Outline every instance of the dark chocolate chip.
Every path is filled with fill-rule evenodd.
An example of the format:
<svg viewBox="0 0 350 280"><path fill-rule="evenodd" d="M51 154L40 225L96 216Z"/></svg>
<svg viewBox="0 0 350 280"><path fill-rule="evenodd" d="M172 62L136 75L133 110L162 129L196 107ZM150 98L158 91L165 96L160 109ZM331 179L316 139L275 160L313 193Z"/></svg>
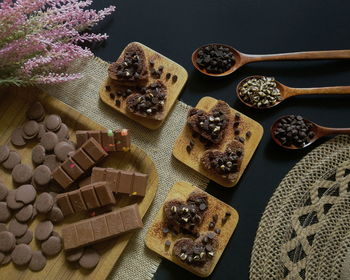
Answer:
<svg viewBox="0 0 350 280"><path fill-rule="evenodd" d="M111 89L112 88L108 85L105 87L106 91L110 91Z"/></svg>
<svg viewBox="0 0 350 280"><path fill-rule="evenodd" d="M168 247L171 245L171 241L167 240L165 242L165 246Z"/></svg>
<svg viewBox="0 0 350 280"><path fill-rule="evenodd" d="M217 234L220 234L221 230L218 228L217 228L213 231Z"/></svg>
<svg viewBox="0 0 350 280"><path fill-rule="evenodd" d="M120 107L121 103L122 102L118 99L115 100L115 105L118 107Z"/></svg>
<svg viewBox="0 0 350 280"><path fill-rule="evenodd" d="M169 74L168 72L166 75L166 80L169 80L171 76L170 72Z"/></svg>
<svg viewBox="0 0 350 280"><path fill-rule="evenodd" d="M110 98L114 100L115 98L115 94L113 93L111 93L109 94Z"/></svg>
<svg viewBox="0 0 350 280"><path fill-rule="evenodd" d="M173 83L176 83L178 78L177 75L173 75L172 80Z"/></svg>

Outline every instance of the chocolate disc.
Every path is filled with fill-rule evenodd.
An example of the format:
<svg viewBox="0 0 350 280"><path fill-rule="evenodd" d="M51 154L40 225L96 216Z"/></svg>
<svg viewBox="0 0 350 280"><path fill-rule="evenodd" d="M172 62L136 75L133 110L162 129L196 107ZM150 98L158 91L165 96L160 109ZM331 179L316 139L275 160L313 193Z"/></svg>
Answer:
<svg viewBox="0 0 350 280"><path fill-rule="evenodd" d="M50 236L53 230L53 225L51 221L46 221L40 222L37 226L35 230L35 238L40 241L47 240Z"/></svg>
<svg viewBox="0 0 350 280"><path fill-rule="evenodd" d="M80 248L78 249L71 250L67 252L66 252L65 256L67 261L72 262L78 261L82 256L84 251L84 248Z"/></svg>
<svg viewBox="0 0 350 280"><path fill-rule="evenodd" d="M85 249L82 257L80 258L79 263L81 266L82 267L86 269L93 269L98 263L100 259L100 255L97 252L97 251L91 248L86 248L88 249Z"/></svg>
<svg viewBox="0 0 350 280"><path fill-rule="evenodd" d="M0 202L0 222L4 222L8 221L11 216L10 210L8 209L7 204L6 202Z"/></svg>
<svg viewBox="0 0 350 280"><path fill-rule="evenodd" d="M39 123L39 130L37 136L38 139L40 140L43 135L47 132L45 125L41 123Z"/></svg>
<svg viewBox="0 0 350 280"><path fill-rule="evenodd" d="M52 208L54 204L54 200L52 196L49 193L45 192L43 193L42 193L38 196L35 205L36 203L36 208L39 213L48 213Z"/></svg>
<svg viewBox="0 0 350 280"><path fill-rule="evenodd" d="M5 223L0 223L0 232L7 231L7 227Z"/></svg>
<svg viewBox="0 0 350 280"><path fill-rule="evenodd" d="M36 121L32 120L31 120L24 123L23 128L23 130L24 136L31 137L31 139L35 137L36 137L37 133L38 135L39 129L39 125Z"/></svg>
<svg viewBox="0 0 350 280"><path fill-rule="evenodd" d="M16 239L16 244L30 244L30 243L33 239L33 234L31 230L27 230L25 234L22 236Z"/></svg>
<svg viewBox="0 0 350 280"><path fill-rule="evenodd" d="M40 166L36 167L33 173L33 178L35 182L36 183L40 186L44 186L48 184L51 180L51 172L50 168L45 165L38 165Z"/></svg>
<svg viewBox="0 0 350 280"><path fill-rule="evenodd" d="M32 150L32 160L35 164L39 165L43 163L46 155L45 150L45 149L42 145L38 144Z"/></svg>
<svg viewBox="0 0 350 280"><path fill-rule="evenodd" d="M47 116L44 122L47 129L51 131L55 131L59 130L62 123L60 116L53 114Z"/></svg>
<svg viewBox="0 0 350 280"><path fill-rule="evenodd" d="M34 201L36 196L36 192L35 188L31 185L30 184L26 184L19 187L16 191L15 197L16 201L21 202L25 203L23 204L28 204Z"/></svg>
<svg viewBox="0 0 350 280"><path fill-rule="evenodd" d="M12 219L9 223L9 231L12 232L15 237L20 237L24 235L28 229L28 225L27 224L18 222L16 219Z"/></svg>
<svg viewBox="0 0 350 280"><path fill-rule="evenodd" d="M23 137L23 131L22 127L19 127L13 130L11 137L11 142L13 145L21 147L22 146L26 145L26 141Z"/></svg>
<svg viewBox="0 0 350 280"><path fill-rule="evenodd" d="M1 252L0 253L0 262L1 264L4 259L5 257L5 254Z"/></svg>
<svg viewBox="0 0 350 280"><path fill-rule="evenodd" d="M75 151L75 147L69 143L64 141L57 143L54 149L54 152L58 160L63 161L67 159L68 157L68 153L74 151Z"/></svg>
<svg viewBox="0 0 350 280"><path fill-rule="evenodd" d="M4 161L8 158L10 150L8 146L4 145L5 146L0 146L0 163Z"/></svg>
<svg viewBox="0 0 350 280"><path fill-rule="evenodd" d="M5 184L0 182L0 201L1 201L5 200L7 196L9 191Z"/></svg>
<svg viewBox="0 0 350 280"><path fill-rule="evenodd" d="M45 111L41 103L37 101L32 104L31 105L28 110L27 113L27 115L28 119L33 120L40 120L43 116L45 113Z"/></svg>
<svg viewBox="0 0 350 280"><path fill-rule="evenodd" d="M22 208L25 205L22 202L16 201L16 191L18 190L9 190L8 194L6 198L7 205L10 209L15 210Z"/></svg>
<svg viewBox="0 0 350 280"><path fill-rule="evenodd" d="M58 167L59 163L59 161L57 159L56 155L47 155L44 160L44 165L49 167L51 171L53 171Z"/></svg>
<svg viewBox="0 0 350 280"><path fill-rule="evenodd" d="M28 264L31 259L32 255L32 249L26 244L18 244L20 245L16 245L15 249L13 250L11 254L11 258L14 264L21 266Z"/></svg>
<svg viewBox="0 0 350 280"><path fill-rule="evenodd" d="M43 269L46 266L47 260L46 258L41 251L35 251L32 253L32 257L30 261L28 266L30 270L35 271L39 271Z"/></svg>
<svg viewBox="0 0 350 280"><path fill-rule="evenodd" d="M69 130L66 124L62 123L60 128L56 133L58 137L59 141L61 141L69 139Z"/></svg>
<svg viewBox="0 0 350 280"><path fill-rule="evenodd" d="M0 265L4 265L8 264L11 260L11 254L9 253L10 254L6 254L3 260L0 264Z"/></svg>
<svg viewBox="0 0 350 280"><path fill-rule="evenodd" d="M24 206L20 211L16 213L15 218L20 222L25 223L32 219L33 213L33 209L34 209L33 205L29 204L29 205Z"/></svg>
<svg viewBox="0 0 350 280"><path fill-rule="evenodd" d="M62 249L62 242L60 238L55 236L51 236L45 241L41 244L41 249L43 253L47 256L53 256L58 254Z"/></svg>
<svg viewBox="0 0 350 280"><path fill-rule="evenodd" d="M48 218L51 222L55 223L59 223L63 221L64 217L62 212L60 208L56 206L53 206L53 207L49 213L48 214Z"/></svg>
<svg viewBox="0 0 350 280"><path fill-rule="evenodd" d="M2 164L5 169L12 170L16 165L21 163L21 158L20 154L16 151L10 151L9 156Z"/></svg>
<svg viewBox="0 0 350 280"><path fill-rule="evenodd" d="M15 246L16 241L15 237L11 232L7 231L2 231L4 232L0 232L0 251L5 253L11 251Z"/></svg>
<svg viewBox="0 0 350 280"><path fill-rule="evenodd" d="M12 178L15 183L20 184L24 184L30 182L33 172L33 168L25 164L19 164L15 166L12 171Z"/></svg>
<svg viewBox="0 0 350 280"><path fill-rule="evenodd" d="M46 151L52 151L59 140L58 141L58 137L54 132L48 131L50 132L47 132L42 136L40 140L40 144L44 147Z"/></svg>

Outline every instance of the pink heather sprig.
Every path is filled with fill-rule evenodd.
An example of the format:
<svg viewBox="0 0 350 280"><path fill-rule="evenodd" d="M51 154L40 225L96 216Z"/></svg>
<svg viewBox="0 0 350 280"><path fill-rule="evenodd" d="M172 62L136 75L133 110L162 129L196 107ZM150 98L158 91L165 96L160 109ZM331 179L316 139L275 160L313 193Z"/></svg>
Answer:
<svg viewBox="0 0 350 280"><path fill-rule="evenodd" d="M92 56L91 50L80 45L83 43L99 42L108 38L107 34L96 34L88 32L91 28L115 10L115 6L111 6L100 11L87 8L92 4L92 0L3 0L0 4L0 85L24 85L36 83L55 83L73 80L81 77L80 73L65 73L67 68L76 60Z"/></svg>

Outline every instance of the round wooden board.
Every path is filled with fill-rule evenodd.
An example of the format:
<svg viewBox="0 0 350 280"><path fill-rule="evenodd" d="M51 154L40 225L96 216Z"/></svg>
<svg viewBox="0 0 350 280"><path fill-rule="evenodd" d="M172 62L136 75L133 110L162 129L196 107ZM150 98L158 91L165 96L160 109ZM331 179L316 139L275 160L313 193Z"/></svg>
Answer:
<svg viewBox="0 0 350 280"><path fill-rule="evenodd" d="M55 113L60 115L63 121L70 129L71 140L75 141L75 135L72 131L79 130L100 130L104 128L76 111L72 108L56 99L33 88L16 88L12 89L1 90L0 95L0 126L1 130L0 139L0 145L9 144L10 148L18 150L22 157L22 162L32 165L31 158L31 149L38 141L31 141L24 147L18 149L11 145L9 140L13 129L21 125L25 120L25 113L30 104L35 100L40 100L48 113ZM24 279L28 280L45 279L58 279L62 280L71 279L105 279L121 255L128 242L132 237L134 233L129 233L114 239L106 241L97 245L96 247L102 256L98 265L93 271L88 271L67 263L63 252L54 258L50 258L44 270L37 272L33 272L28 269L18 269L11 263L5 266L1 267L1 276L5 275L9 279ZM130 152L116 152L112 154L103 162L98 166L116 168L126 170L133 170L149 174L149 178L146 196L143 199L135 197L129 197L125 195L121 195L117 197L117 208L134 203L138 203L142 217L144 216L151 204L155 196L158 185L158 176L154 163L146 153L133 144ZM0 179L6 183L9 188L14 188L10 173L0 166ZM80 220L88 216L78 215L65 220L62 224L55 226L54 230L59 232L62 225ZM33 232L36 226L41 217L39 217L30 224L30 228ZM32 241L30 245L33 249L38 249L38 242Z"/></svg>

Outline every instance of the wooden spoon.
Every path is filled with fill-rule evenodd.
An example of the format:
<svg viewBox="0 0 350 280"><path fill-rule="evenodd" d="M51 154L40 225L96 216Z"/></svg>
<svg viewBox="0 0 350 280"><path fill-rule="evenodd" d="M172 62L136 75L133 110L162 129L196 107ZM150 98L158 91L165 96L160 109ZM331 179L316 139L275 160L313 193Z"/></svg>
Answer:
<svg viewBox="0 0 350 280"><path fill-rule="evenodd" d="M277 124L279 123L282 118L285 118L289 116L284 116L280 118L271 126L270 131L271 136L275 143L284 148L293 150L302 149L312 144L316 141L322 137L331 135L344 134L350 134L350 128L332 128L321 126L309 120L305 119L303 119L305 123L311 124L312 125L312 129L311 129L314 133L314 137L302 146L297 146L293 145L289 146L283 145L276 137L274 133L275 132L277 128Z"/></svg>
<svg viewBox="0 0 350 280"><path fill-rule="evenodd" d="M270 54L260 55L246 54L239 51L232 47L227 45L214 43L202 46L198 48L193 52L192 57L192 63L197 70L206 75L211 76L217 77L229 75L244 65L249 63L263 61L293 60L310 60L333 59L350 59L350 50L340 50L318 51L297 52L291 53ZM235 64L231 68L224 72L219 74L215 73L208 73L205 69L201 69L196 62L198 54L198 51L204 47L213 45L222 46L230 49L233 54L235 58Z"/></svg>
<svg viewBox="0 0 350 280"><path fill-rule="evenodd" d="M273 107L279 104L286 99L295 96L300 95L323 94L350 94L350 86L340 86L326 87L304 88L295 88L289 87L277 81L273 81L277 84L276 85L280 92L280 96L278 100L274 103L268 106L260 107L255 106L252 104L247 102L243 99L239 93L239 90L246 81L253 78L259 79L265 77L257 75L255 76L251 76L244 79L237 85L236 90L236 94L239 100L246 105L253 108L261 109L265 109Z"/></svg>

